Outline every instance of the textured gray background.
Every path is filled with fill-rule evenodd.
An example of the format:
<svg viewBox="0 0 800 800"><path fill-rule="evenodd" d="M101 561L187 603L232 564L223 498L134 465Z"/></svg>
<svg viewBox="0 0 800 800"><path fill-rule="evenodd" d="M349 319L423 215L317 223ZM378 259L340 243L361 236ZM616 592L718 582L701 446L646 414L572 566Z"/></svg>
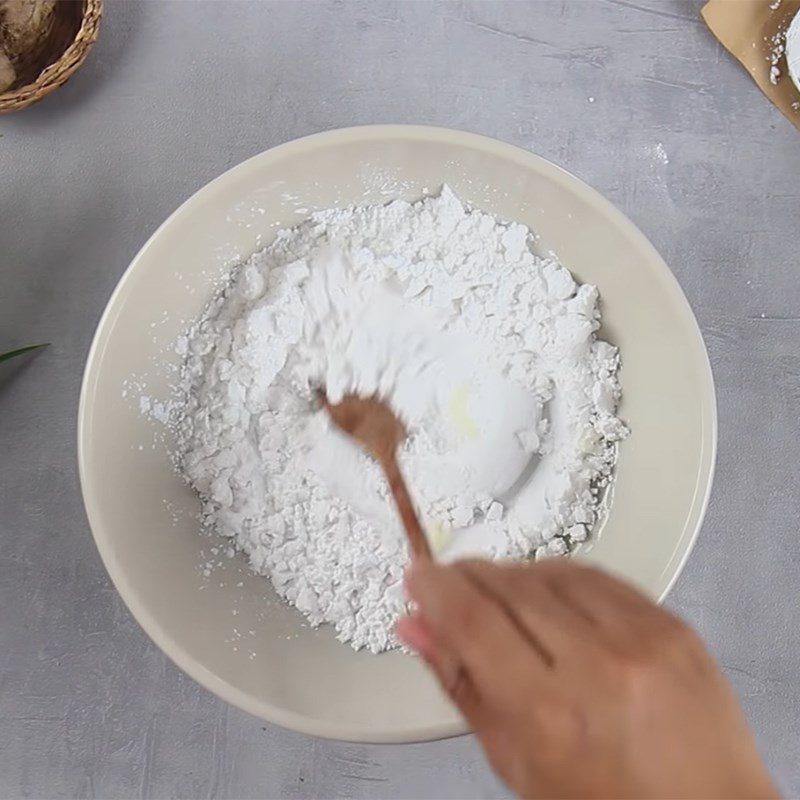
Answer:
<svg viewBox="0 0 800 800"><path fill-rule="evenodd" d="M324 129L371 122L418 122L468 129L519 144L569 168L608 196L646 232L671 265L698 315L711 355L719 393L720 449L714 495L702 535L670 602L702 632L741 696L768 763L787 793L800 796L800 650L798 525L800 360L800 135L768 102L704 28L695 0L566 0L562 2L310 2L124 3L111 0L95 52L72 82L39 106L0 121L0 348L49 339L52 348L0 377L0 797L478 797L504 794L471 738L419 746L365 747L318 741L272 727L225 705L178 672L138 629L110 585L91 540L80 499L75 460L75 422L80 376L93 328L116 281L147 236L181 201L225 169L274 144Z"/></svg>

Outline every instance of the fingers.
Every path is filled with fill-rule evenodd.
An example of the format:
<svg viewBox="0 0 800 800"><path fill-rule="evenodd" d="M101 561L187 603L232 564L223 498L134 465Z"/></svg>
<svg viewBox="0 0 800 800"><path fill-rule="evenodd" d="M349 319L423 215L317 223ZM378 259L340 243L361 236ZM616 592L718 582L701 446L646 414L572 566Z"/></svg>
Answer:
<svg viewBox="0 0 800 800"><path fill-rule="evenodd" d="M460 562L454 565L497 600L514 619L542 654L546 662L553 664L564 648L573 649L576 639L584 639L591 634L591 628L597 623L557 596L546 581L542 580L542 573L537 567L529 565L500 565L485 561L472 560Z"/></svg>
<svg viewBox="0 0 800 800"><path fill-rule="evenodd" d="M438 646L434 636L419 614L412 614L398 620L395 630L399 639L428 662L432 659Z"/></svg>
<svg viewBox="0 0 800 800"><path fill-rule="evenodd" d="M569 561L550 560L535 565L539 576L561 600L587 619L594 621L600 627L633 617L650 616L654 613L661 613L653 601L628 584L599 569Z"/></svg>
<svg viewBox="0 0 800 800"><path fill-rule="evenodd" d="M503 607L459 569L420 562L413 565L407 576L407 588L435 642L465 669L477 693L483 697L499 699L510 694L515 696L546 676L548 669L542 655L509 616Z"/></svg>
<svg viewBox="0 0 800 800"><path fill-rule="evenodd" d="M684 648L671 648L670 641L687 630L678 620L632 586L600 570L575 564L550 562L541 564L541 577L561 601L595 621L593 632L595 641L621 654L642 654L665 649L680 656Z"/></svg>

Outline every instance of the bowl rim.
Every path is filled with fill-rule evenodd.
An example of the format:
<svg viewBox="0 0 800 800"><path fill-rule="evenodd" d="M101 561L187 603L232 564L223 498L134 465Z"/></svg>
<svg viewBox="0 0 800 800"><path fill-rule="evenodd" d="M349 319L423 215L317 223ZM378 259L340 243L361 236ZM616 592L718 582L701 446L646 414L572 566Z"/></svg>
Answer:
<svg viewBox="0 0 800 800"><path fill-rule="evenodd" d="M665 287L683 309L685 318L699 346L707 420L703 419L704 445L710 448L709 465L706 474L700 473L693 503L697 519L692 531L680 541L672 564L668 566L673 572L657 602L662 602L679 577L695 544L707 512L715 472L718 438L718 414L712 369L701 331L690 305L675 276L650 241L628 217L600 193L572 173L542 157L517 146L475 133L435 126L391 124L355 126L319 132L275 146L245 160L198 189L161 223L134 257L114 288L97 325L88 353L81 383L77 427L77 454L80 485L90 529L108 575L132 616L157 646L175 665L209 691L242 710L264 720L301 733L343 741L363 743L410 743L442 739L469 733L469 726L463 721L429 725L412 730L380 731L365 727L328 723L287 710L255 698L220 678L193 657L163 631L157 619L145 610L127 579L124 567L115 557L106 534L100 526L98 506L92 490L87 459L89 401L110 327L131 277L157 237L180 215L188 213L209 194L225 183L236 180L240 174L292 154L321 145L398 139L444 143L471 147L506 158L551 177L598 208L643 251L658 271Z"/></svg>

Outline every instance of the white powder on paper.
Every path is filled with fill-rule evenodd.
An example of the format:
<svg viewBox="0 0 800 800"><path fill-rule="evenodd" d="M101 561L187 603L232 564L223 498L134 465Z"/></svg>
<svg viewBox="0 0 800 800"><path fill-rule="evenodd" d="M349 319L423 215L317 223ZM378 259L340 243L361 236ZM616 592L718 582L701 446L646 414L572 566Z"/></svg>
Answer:
<svg viewBox="0 0 800 800"><path fill-rule="evenodd" d="M784 23L772 36L765 36L764 39L769 45L769 52L766 58L770 65L769 79L772 85L778 85L782 75L781 63L785 56L787 50L787 37L786 26Z"/></svg>
<svg viewBox="0 0 800 800"><path fill-rule="evenodd" d="M597 289L577 283L559 262L532 254L530 230L466 208L446 186L439 196L418 201L316 212L245 262L178 347L185 358L177 417L180 469L202 498L204 521L246 553L254 571L269 577L278 593L304 613L312 624L331 623L342 641L377 652L396 645L392 626L405 607L402 579L408 556L404 535L379 468L332 425L315 403L314 389L323 386L334 401L344 393L381 394L403 419L410 434L398 457L438 558L469 554L515 558L562 554L586 539L595 523L625 428L615 415L619 394L617 349L595 338L599 323Z"/></svg>

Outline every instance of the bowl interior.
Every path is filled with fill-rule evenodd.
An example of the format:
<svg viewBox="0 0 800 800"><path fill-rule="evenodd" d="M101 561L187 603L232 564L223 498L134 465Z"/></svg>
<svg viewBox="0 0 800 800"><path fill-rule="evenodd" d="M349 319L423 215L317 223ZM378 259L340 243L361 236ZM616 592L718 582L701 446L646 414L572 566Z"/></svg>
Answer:
<svg viewBox="0 0 800 800"><path fill-rule="evenodd" d="M163 361L178 363L169 345L201 311L230 265L268 243L275 232L304 218L312 209L414 198L448 183L462 199L498 216L528 224L580 280L598 284L602 297L605 337L622 348L623 414L633 433L622 446L610 513L601 534L580 555L633 581L660 598L677 575L699 528L710 488L716 438L713 384L702 340L686 300L658 254L630 222L585 184L544 160L510 146L477 136L436 129L389 126L329 132L285 145L251 159L204 188L176 212L143 248L118 286L101 321L88 361L81 400L79 438L81 478L89 519L104 562L125 602L151 637L181 667L209 689L246 710L283 725L318 735L365 741L411 741L463 732L464 726L416 659L396 653L375 656L354 652L325 629L309 630L299 613L277 601L267 580L251 575L240 555L230 559L210 553L215 542L200 536L197 499L173 471L158 426L139 413L139 395L166 398L169 376Z"/></svg>

